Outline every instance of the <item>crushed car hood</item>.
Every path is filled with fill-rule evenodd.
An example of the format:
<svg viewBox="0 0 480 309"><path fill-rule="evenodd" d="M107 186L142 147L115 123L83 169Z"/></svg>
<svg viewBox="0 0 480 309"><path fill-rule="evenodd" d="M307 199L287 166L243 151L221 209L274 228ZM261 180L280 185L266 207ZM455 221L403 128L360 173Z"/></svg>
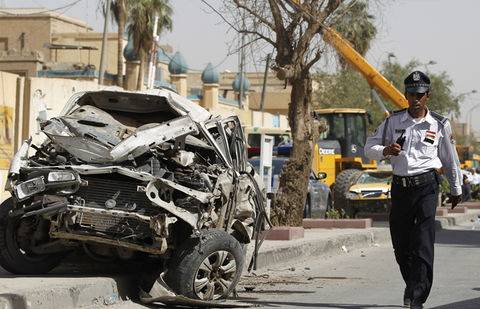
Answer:
<svg viewBox="0 0 480 309"><path fill-rule="evenodd" d="M171 91L161 89L141 92L113 91L106 91L86 92L77 96L67 109L65 115L51 119L42 123L42 131L55 143L80 160L89 163L109 163L120 162L140 156L150 149L170 140L198 134L199 130L199 125L212 118L211 114L203 108Z"/></svg>

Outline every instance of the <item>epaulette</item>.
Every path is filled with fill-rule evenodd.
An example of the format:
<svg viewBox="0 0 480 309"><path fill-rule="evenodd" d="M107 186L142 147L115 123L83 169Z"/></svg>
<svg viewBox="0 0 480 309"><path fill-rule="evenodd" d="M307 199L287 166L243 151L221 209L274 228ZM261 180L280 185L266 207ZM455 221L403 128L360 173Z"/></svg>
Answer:
<svg viewBox="0 0 480 309"><path fill-rule="evenodd" d="M433 111L430 111L431 116L435 119L440 123L443 125L447 122L448 118L445 117Z"/></svg>
<svg viewBox="0 0 480 309"><path fill-rule="evenodd" d="M407 108L404 108L404 109L393 111L392 114L397 114L403 112L407 110Z"/></svg>

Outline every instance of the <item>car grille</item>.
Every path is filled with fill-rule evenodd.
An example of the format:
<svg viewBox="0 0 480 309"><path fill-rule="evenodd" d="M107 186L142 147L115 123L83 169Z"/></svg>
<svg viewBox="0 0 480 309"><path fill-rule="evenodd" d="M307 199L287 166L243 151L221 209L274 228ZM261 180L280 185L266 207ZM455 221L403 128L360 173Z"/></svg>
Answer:
<svg viewBox="0 0 480 309"><path fill-rule="evenodd" d="M112 209L137 212L141 210L145 214L147 215L155 210L151 205L151 203L144 192L139 192L137 188L140 186L145 186L145 183L131 178L116 174L109 175L82 176L82 180L88 181L88 186L83 187L75 194L85 200L85 206L89 207L105 209L105 205L108 200L115 200L115 207Z"/></svg>
<svg viewBox="0 0 480 309"><path fill-rule="evenodd" d="M148 225L132 218L125 218L112 216L108 214L104 214L85 212L81 212L78 221L80 226L98 231L107 232L113 234L136 234L140 232L144 233L148 231Z"/></svg>

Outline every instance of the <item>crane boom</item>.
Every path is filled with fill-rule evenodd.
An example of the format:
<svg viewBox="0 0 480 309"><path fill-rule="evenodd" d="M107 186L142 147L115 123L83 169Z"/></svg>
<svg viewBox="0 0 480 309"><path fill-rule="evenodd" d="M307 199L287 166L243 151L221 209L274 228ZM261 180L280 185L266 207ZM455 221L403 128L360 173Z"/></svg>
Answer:
<svg viewBox="0 0 480 309"><path fill-rule="evenodd" d="M408 108L408 102L402 93L377 70L344 39L333 29L329 27L324 27L324 40L335 48L339 54L359 72L364 76L371 87L375 87L380 93L381 95L389 100L399 108Z"/></svg>

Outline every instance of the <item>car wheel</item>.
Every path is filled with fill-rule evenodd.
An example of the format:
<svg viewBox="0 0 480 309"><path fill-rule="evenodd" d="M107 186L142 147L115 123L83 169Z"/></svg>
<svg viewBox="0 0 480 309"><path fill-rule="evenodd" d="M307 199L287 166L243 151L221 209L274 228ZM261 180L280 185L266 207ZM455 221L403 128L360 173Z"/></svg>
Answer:
<svg viewBox="0 0 480 309"><path fill-rule="evenodd" d="M311 218L312 216L311 202L310 197L308 194L307 196L304 207L303 218Z"/></svg>
<svg viewBox="0 0 480 309"><path fill-rule="evenodd" d="M355 183L360 176L362 172L361 170L353 169L348 169L339 173L336 178L334 188L334 205L335 209L340 210L342 209L349 218L354 218L356 214L356 211L352 204L348 201L347 195L351 186Z"/></svg>
<svg viewBox="0 0 480 309"><path fill-rule="evenodd" d="M13 274L32 275L47 273L59 264L66 253L44 254L36 254L30 251L30 247L34 233L38 227L39 219L34 216L26 218L14 217L9 216L9 212L13 209L13 199L9 198L0 204L0 264L4 269Z"/></svg>
<svg viewBox="0 0 480 309"><path fill-rule="evenodd" d="M200 237L188 239L183 245L176 250L170 261L168 270L166 276L166 282L173 291L177 294L185 296L190 298L204 300L213 300L227 297L232 292L239 280L245 263L245 259L244 252L240 243L234 237L222 230L209 230L202 233Z"/></svg>
<svg viewBox="0 0 480 309"><path fill-rule="evenodd" d="M329 195L327 199L327 203L326 210L324 216L325 219L328 219L327 214L327 213L333 209L333 203L331 195Z"/></svg>

